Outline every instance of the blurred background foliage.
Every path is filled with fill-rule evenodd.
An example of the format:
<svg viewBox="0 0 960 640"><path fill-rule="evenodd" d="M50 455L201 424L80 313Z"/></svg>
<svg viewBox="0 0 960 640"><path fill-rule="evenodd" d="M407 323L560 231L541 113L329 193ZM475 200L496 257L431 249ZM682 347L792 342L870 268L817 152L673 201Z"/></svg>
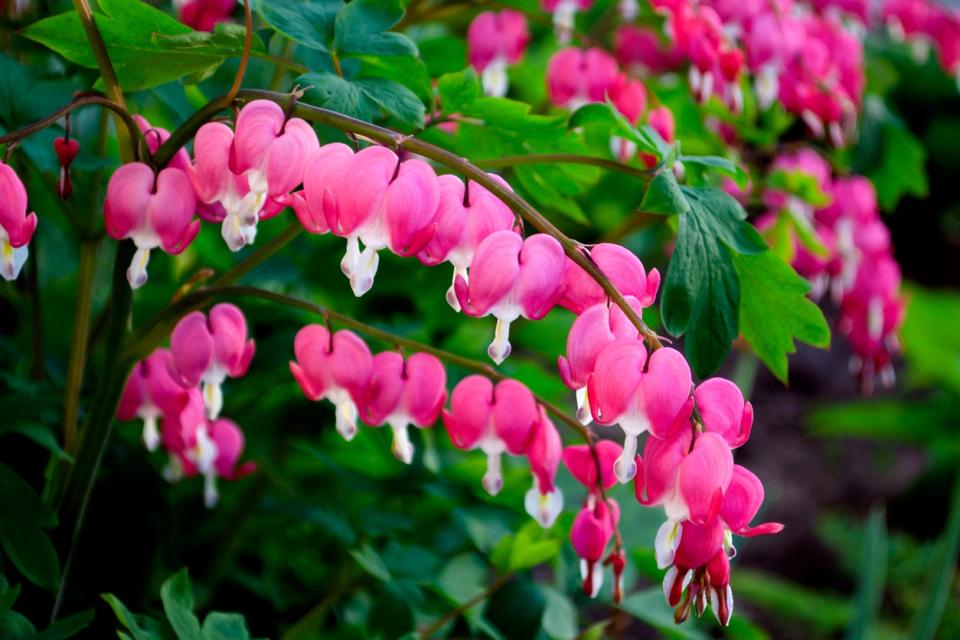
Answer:
<svg viewBox="0 0 960 640"><path fill-rule="evenodd" d="M27 184L33 209L42 216L24 279L0 288L0 638L85 636L103 639L121 628L129 637L278 638L399 638L448 614L443 631L454 637L525 638L679 637L788 638L960 638L960 587L956 574L960 528L960 420L960 202L955 193L960 167L960 95L933 61L919 66L901 47L869 40L869 95L857 145L831 155L836 167L869 175L877 188L910 292L896 391L863 399L846 371L849 347L837 339L828 353L803 347L791 360L789 387L782 384L745 349L737 348L722 368L752 397L757 417L752 444L737 454L768 486L764 518L787 524L780 536L745 541L732 578L738 613L723 633L710 616L676 627L661 593L652 543L660 516L635 504L631 487L616 488L629 555L626 600L614 607L608 585L596 602L581 596L576 559L564 536L584 491L565 473L558 475L568 506L557 526L544 532L520 508L530 479L525 465L507 461L505 489L494 499L482 492L483 456L454 451L441 427L414 434L419 454L409 468L392 459L385 430L364 428L349 446L334 432L329 406L307 402L288 372L295 330L313 318L253 300L241 304L259 346L249 376L226 384L224 413L242 425L258 474L223 486L220 506L204 509L200 481L169 485L159 475L164 460L143 450L137 424L116 424L77 549L63 608L70 616L49 627L45 624L63 568L62 540L47 538L57 520L41 498L51 467L66 456L59 445L61 400L77 282L76 208L98 207L95 170L113 165L116 150L95 148L101 116L91 108L75 114L72 127L82 149L74 170L76 198L61 204L50 187L57 171L52 128L27 140L12 161ZM484 352L493 324L484 320L464 322L444 302L448 273L384 254L374 290L358 301L339 272L340 239L302 236L246 277L245 282L323 304L399 334L473 357ZM628 176L573 166L513 170L510 180L570 235L582 241L619 241L662 271L673 232L663 221L633 215L645 186ZM71 8L69 2L48 1L19 21L0 24L0 127L8 131L45 115L96 81L97 72L70 63L16 33L27 22ZM430 78L466 67L465 29L475 10L445 12L443 20L404 25L419 54L390 67L361 54L345 62L346 71L391 77L425 97ZM207 100L226 91L236 70L235 44L227 40L206 69L192 69L204 82L184 82L162 47L148 72L177 73L129 96L132 107L155 125L173 129ZM568 404L571 397L554 370L573 316L559 309L541 322L517 324L514 354L501 368L550 401ZM150 285L137 295L135 325L164 307L182 281L201 267L223 272L237 261L207 224L196 242L180 256L151 263ZM534 151L538 146L606 155L606 138L576 142L491 127L457 135L456 151L477 160ZM723 154L723 145L707 129L682 77L649 78L648 88L675 113L685 153ZM511 72L512 95L538 114L549 113L543 79L547 60L556 46L547 24L533 24L532 48ZM801 140L803 127L776 112L770 120L739 123L758 151L758 168L780 143ZM329 76L319 51L296 44L257 20L262 48ZM82 391L88 404L103 357L101 316L109 301L109 288L95 288L90 372ZM254 56L245 85L289 89L299 76ZM108 283L115 245L102 242L97 257L98 282ZM288 213L261 225L259 244L267 241L294 218ZM582 20L585 29L597 22L611 3L600 1ZM497 3L538 11L536 0ZM275 0L258 3L262 13L288 4ZM392 115L386 122L404 131L410 123ZM432 128L423 137L450 145ZM321 129L324 142L342 137ZM451 386L464 372L451 368Z"/></svg>

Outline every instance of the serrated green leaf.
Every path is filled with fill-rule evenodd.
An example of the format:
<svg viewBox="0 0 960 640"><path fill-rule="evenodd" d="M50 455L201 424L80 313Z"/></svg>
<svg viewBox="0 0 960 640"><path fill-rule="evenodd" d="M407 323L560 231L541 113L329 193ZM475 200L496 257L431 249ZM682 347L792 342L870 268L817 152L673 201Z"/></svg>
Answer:
<svg viewBox="0 0 960 640"><path fill-rule="evenodd" d="M665 327L674 336L685 336L685 351L692 368L700 377L706 377L719 367L739 333L740 286L733 260L734 253L760 253L769 249L756 230L744 220L746 215L739 203L727 194L716 189L683 187L681 191L691 208L680 216L676 247L666 274L662 303L662 315Z"/></svg>
<svg viewBox="0 0 960 640"><path fill-rule="evenodd" d="M203 640L249 640L250 636L244 617L240 614L213 611L206 616L201 631Z"/></svg>
<svg viewBox="0 0 960 640"><path fill-rule="evenodd" d="M366 54L390 56L418 56L417 46L404 34L387 31L399 22L403 15L403 6L399 0L353 0L342 7L336 17L334 44L334 49L340 54Z"/></svg>
<svg viewBox="0 0 960 640"><path fill-rule="evenodd" d="M787 382L788 356L796 351L795 339L822 348L828 348L830 341L829 327L820 308L807 297L810 287L792 268L770 250L761 254L749 255L733 254L733 259L740 285L740 331L758 356L782 382Z"/></svg>
<svg viewBox="0 0 960 640"><path fill-rule="evenodd" d="M640 210L646 213L651 213L669 215L686 213L690 207L689 203L680 188L672 169L668 168L663 168L655 174L653 179L648 186L640 206Z"/></svg>
<svg viewBox="0 0 960 640"><path fill-rule="evenodd" d="M343 0L256 0L256 10L264 21L273 29L300 44L319 51L328 52L334 37L335 21L338 13L344 6Z"/></svg>
<svg viewBox="0 0 960 640"><path fill-rule="evenodd" d="M200 640L201 636L200 624L193 612L194 603L187 570L184 568L166 580L161 587L161 598L166 615L176 635L179 640Z"/></svg>

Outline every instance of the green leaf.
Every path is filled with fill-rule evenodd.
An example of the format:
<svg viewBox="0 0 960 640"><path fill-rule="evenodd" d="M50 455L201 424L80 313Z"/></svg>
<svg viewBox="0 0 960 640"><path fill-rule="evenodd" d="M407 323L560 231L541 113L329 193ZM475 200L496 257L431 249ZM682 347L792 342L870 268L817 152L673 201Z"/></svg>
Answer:
<svg viewBox="0 0 960 640"><path fill-rule="evenodd" d="M742 168L726 158L715 156L688 156L680 155L679 160L685 164L693 164L709 168L717 171L734 179L738 186L742 188L746 187L748 181L748 177L746 173Z"/></svg>
<svg viewBox="0 0 960 640"><path fill-rule="evenodd" d="M100 12L93 15L102 34L122 88L128 91L141 90L187 76L202 77L211 73L224 62L224 55L186 49L170 51L154 41L153 36L189 34L193 31L166 13L138 0L101 0L99 4ZM28 26L21 34L48 47L72 62L88 68L98 68L77 14L71 11L38 21Z"/></svg>
<svg viewBox="0 0 960 640"><path fill-rule="evenodd" d="M926 171L926 150L922 144L899 120L887 119L882 128L882 150L878 155L879 163L865 172L876 188L877 195L881 208L888 211L894 209L901 198L908 194L923 198L928 195L928 181Z"/></svg>
<svg viewBox="0 0 960 640"><path fill-rule="evenodd" d="M152 640L152 636L140 627L135 617L117 597L112 594L101 594L101 598L111 607L119 623L132 634L133 640Z"/></svg>
<svg viewBox="0 0 960 640"><path fill-rule="evenodd" d="M335 21L338 13L344 5L342 0L256 0L256 10L264 21L273 29L298 43L310 48L327 53L334 37Z"/></svg>
<svg viewBox="0 0 960 640"><path fill-rule="evenodd" d="M960 547L960 474L954 484L947 526L939 543L941 549L931 566L932 582L925 591L924 605L918 612L913 622L911 637L915 640L932 640L936 637L944 613L950 601Z"/></svg>
<svg viewBox="0 0 960 640"><path fill-rule="evenodd" d="M686 213L691 206L679 187L672 168L662 168L657 172L647 188L639 209L646 213L652 213L668 215Z"/></svg>
<svg viewBox="0 0 960 640"><path fill-rule="evenodd" d="M689 621L683 625L676 625L674 621L673 612L664 600L662 589L657 586L630 594L620 603L620 608L661 632L671 637L687 638L693 640L706 640L707 636L693 629Z"/></svg>
<svg viewBox="0 0 960 640"><path fill-rule="evenodd" d="M35 525L41 528L50 528L57 524L56 516L47 504L43 502L30 485L6 465L0 463L0 511L3 515L5 520Z"/></svg>
<svg viewBox="0 0 960 640"><path fill-rule="evenodd" d="M363 569L368 573L379 580L386 582L391 581L391 575L389 570L380 556L373 548L366 544L358 549L350 550L350 554Z"/></svg>
<svg viewBox="0 0 960 640"><path fill-rule="evenodd" d="M830 341L830 330L820 308L806 296L811 286L771 250L755 255L732 254L740 287L739 324L741 333L757 355L781 381L787 382L788 356L796 351L795 339L817 347L828 348Z"/></svg>
<svg viewBox="0 0 960 640"><path fill-rule="evenodd" d="M901 334L904 355L910 365L906 371L912 384L922 386L943 385L955 391L960 391L960 334L957 330L956 318L960 317L960 294L950 290L937 291L910 286L907 296L909 302Z"/></svg>
<svg viewBox="0 0 960 640"><path fill-rule="evenodd" d="M424 123L425 109L423 102L407 87L392 80L381 78L362 78L354 82L362 92L373 102L400 121L414 128L422 128Z"/></svg>
<svg viewBox="0 0 960 640"><path fill-rule="evenodd" d="M740 286L733 258L734 253L754 254L768 251L767 246L757 231L745 221L746 215L739 203L727 194L716 189L683 187L682 192L690 207L686 213L680 215L676 247L667 271L662 302L662 315L665 327L674 336L685 336L685 352L693 370L701 377L709 376L722 363L739 332Z"/></svg>
<svg viewBox="0 0 960 640"><path fill-rule="evenodd" d="M328 72L317 72L300 76L297 81L303 84L314 85L305 95L305 101L364 120L371 121L381 109L414 128L422 127L425 111L425 107L412 91L400 84L391 80L380 78L363 78L356 80L349 80Z"/></svg>
<svg viewBox="0 0 960 640"><path fill-rule="evenodd" d="M415 44L404 34L387 31L398 23L403 16L403 6L399 0L353 0L342 7L336 17L334 47L339 54L369 54L389 56L417 56L418 52Z"/></svg>
<svg viewBox="0 0 960 640"><path fill-rule="evenodd" d="M459 72L444 74L437 81L438 96L445 113L453 113L462 112L476 101L482 95L480 81L472 67L468 67L464 70Z"/></svg>
<svg viewBox="0 0 960 640"><path fill-rule="evenodd" d="M888 552L887 533L884 508L876 507L871 511L867 524L867 534L859 573L860 577L853 620L848 628L846 636L847 640L862 640L873 637L877 627L886 579L886 572Z"/></svg>
<svg viewBox="0 0 960 640"><path fill-rule="evenodd" d="M528 569L551 560L559 554L563 541L547 530L542 529L536 522L530 521L517 532L510 536L504 536L491 553L491 561L504 573L511 573Z"/></svg>
<svg viewBox="0 0 960 640"><path fill-rule="evenodd" d="M546 604L543 614L542 626L545 633L554 640L574 640L578 634L578 612L572 601L563 593L545 585L540 585Z"/></svg>
<svg viewBox="0 0 960 640"><path fill-rule="evenodd" d="M166 580L161 587L161 598L166 615L176 635L179 640L201 640L200 624L193 612L194 604L187 570L184 568Z"/></svg>
<svg viewBox="0 0 960 640"><path fill-rule="evenodd" d="M0 541L6 554L21 573L33 583L49 591L55 590L60 580L60 567L55 548L46 534L35 524L24 522L18 522L5 518L0 523Z"/></svg>
<svg viewBox="0 0 960 640"><path fill-rule="evenodd" d="M755 607L788 621L801 622L811 626L816 633L807 634L811 637L828 637L830 632L841 629L848 624L853 614L852 607L844 596L832 595L822 590L811 590L762 572L739 567L732 574L732 588L737 597Z"/></svg>
<svg viewBox="0 0 960 640"><path fill-rule="evenodd" d="M14 423L8 425L0 426L0 435L9 434L20 434L32 440L52 453L59 459L73 463L73 458L62 449L57 441L56 436L50 428L39 424L31 423Z"/></svg>
<svg viewBox="0 0 960 640"><path fill-rule="evenodd" d="M248 640L250 636L243 615L234 613L226 613L214 611L208 614L205 618L201 632L203 640Z"/></svg>
<svg viewBox="0 0 960 640"><path fill-rule="evenodd" d="M59 619L38 634L37 640L63 640L73 637L92 623L96 614L92 608L84 611Z"/></svg>
<svg viewBox="0 0 960 640"><path fill-rule="evenodd" d="M831 197L822 190L817 178L803 170L792 170L776 169L770 173L766 180L766 189L778 190L794 196L815 207L824 207L830 203Z"/></svg>
<svg viewBox="0 0 960 640"><path fill-rule="evenodd" d="M608 126L610 135L622 137L635 143L640 147L657 155L657 159L661 160L669 155L673 147L661 138L656 131L645 125L639 128L635 128L616 108L613 104L609 103L591 103L576 110L570 117L568 121L568 128L575 128L590 124L602 124Z"/></svg>
<svg viewBox="0 0 960 640"><path fill-rule="evenodd" d="M214 32L195 31L186 33L169 35L154 33L152 37L153 43L167 51L209 55L226 57L231 56L241 56L244 48L246 31L242 25L229 23L221 23L216 25ZM254 32L251 43L251 51L254 55L267 53L266 47L260 37Z"/></svg>

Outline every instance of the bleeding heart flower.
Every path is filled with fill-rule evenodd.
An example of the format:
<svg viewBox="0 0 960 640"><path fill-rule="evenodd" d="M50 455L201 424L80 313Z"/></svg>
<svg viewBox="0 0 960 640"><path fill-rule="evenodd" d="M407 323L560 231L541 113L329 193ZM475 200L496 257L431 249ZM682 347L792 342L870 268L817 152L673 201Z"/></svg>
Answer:
<svg viewBox="0 0 960 640"><path fill-rule="evenodd" d="M462 276L455 281L455 293L465 314L475 318L491 315L497 318L495 337L488 350L488 354L498 365L510 355L509 325L520 316L534 320L541 319L553 308L562 293L561 285L564 265L563 249L557 240L545 234L535 234L524 239L512 231L503 230L492 233L481 242L471 263L469 284Z"/></svg>
<svg viewBox="0 0 960 640"><path fill-rule="evenodd" d="M711 378L698 385L694 392L694 398L705 430L720 435L731 448L737 448L746 442L749 438L753 421L753 412L752 405L745 401L739 388L731 381L720 378Z"/></svg>
<svg viewBox="0 0 960 640"><path fill-rule="evenodd" d="M8 165L0 161L0 275L7 281L15 280L28 256L28 244L32 238L37 224L37 217L35 213L27 213L27 193L23 184L13 169Z"/></svg>
<svg viewBox="0 0 960 640"><path fill-rule="evenodd" d="M642 263L631 251L619 245L610 243L602 243L590 248L589 256L604 274L616 287L622 296L634 296L642 309L648 307L654 303L660 282L660 275L657 269L646 272ZM558 304L579 315L588 308L608 301L608 297L599 284L580 267L567 257L565 261L564 282L564 293Z"/></svg>
<svg viewBox="0 0 960 640"><path fill-rule="evenodd" d="M79 145L76 140L65 138L67 137L59 137L54 140L54 149L57 156L60 167L58 179L58 194L61 199L66 200L72 195L72 184L70 172L72 163L79 151Z"/></svg>
<svg viewBox="0 0 960 640"><path fill-rule="evenodd" d="M447 260L454 267L453 282L447 292L446 300L456 312L461 308L455 292L455 284L458 277L469 280L468 269L481 242L495 231L508 230L513 227L515 218L511 210L502 201L480 185L469 182L465 183L458 177L451 174L438 176L439 204L435 215L436 233L431 240L417 255L423 264L432 266ZM489 175L507 189L511 188L500 176Z"/></svg>
<svg viewBox="0 0 960 640"><path fill-rule="evenodd" d="M597 492L597 462L594 458L589 446L584 444L565 447L562 456L564 464L573 477L583 485L592 493ZM610 489L617 481L613 469L615 461L619 458L622 452L622 447L617 443L610 440L599 440L594 445L599 459L600 473L604 490Z"/></svg>
<svg viewBox="0 0 960 640"><path fill-rule="evenodd" d="M506 95L508 84L506 71L508 64L515 64L520 60L529 41L526 18L523 13L509 9L499 12L485 11L478 14L471 23L467 32L467 39L470 63L481 75L482 84L487 95L498 97Z"/></svg>
<svg viewBox="0 0 960 640"><path fill-rule="evenodd" d="M127 279L134 290L147 282L147 268L151 250L158 248L169 254L178 254L192 242L200 229L200 222L193 217L197 207L193 187L187 174L180 169L169 167L155 173L149 165L137 162L123 165L112 175L108 184L104 207L105 225L108 234L115 239L132 239L137 249L127 273Z"/></svg>
<svg viewBox="0 0 960 640"><path fill-rule="evenodd" d="M459 382L451 396L451 409L442 413L444 424L455 446L462 450L481 449L487 456L487 470L483 478L483 487L490 495L496 495L503 486L501 466L501 456L505 452L515 455L523 455L528 452L534 428L540 418L540 413L533 395L523 384L514 380L504 380L494 385L487 377L472 374Z"/></svg>
<svg viewBox="0 0 960 640"><path fill-rule="evenodd" d="M173 329L170 340L173 378L186 388L194 387L201 383L204 402L209 419L213 420L218 417L222 407L223 399L221 386L227 377L241 377L245 375L255 351L254 339L247 340L247 325L244 315L236 306L222 302L211 309L208 317L197 310L183 317Z"/></svg>
<svg viewBox="0 0 960 640"><path fill-rule="evenodd" d="M414 449L407 430L411 424L419 428L431 427L439 416L446 399L446 377L444 367L436 357L425 353L415 353L405 360L401 354L392 351L378 354L372 358L371 376L364 392L360 410L363 421L372 426L390 425L393 431L392 452L397 459L409 465L413 458Z"/></svg>
<svg viewBox="0 0 960 640"><path fill-rule="evenodd" d="M606 100L608 92L619 76L619 70L616 62L608 53L598 48L590 48L586 50L571 47L558 51L551 57L547 71L547 80L550 99L554 105L575 109L592 102L602 102Z"/></svg>
<svg viewBox="0 0 960 640"><path fill-rule="evenodd" d="M165 415L179 414L185 408L189 399L189 393L173 379L169 371L172 361L171 353L165 349L157 349L146 359L136 364L128 377L115 416L120 420L130 420L137 418L143 420L143 441L148 451L153 451L160 443L159 419Z"/></svg>
<svg viewBox="0 0 960 640"><path fill-rule="evenodd" d="M597 423L603 425L619 424L625 434L623 454L614 468L620 483L630 482L637 470L634 460L637 449L637 438L647 430L656 438L666 437L685 407L692 388L692 378L689 366L679 352L669 348L656 349L648 358L642 343L636 340L618 340L605 346L598 356L587 386L593 416Z"/></svg>
<svg viewBox="0 0 960 640"><path fill-rule="evenodd" d="M554 425L547 415L546 411L541 405L539 419L534 425L527 453L528 460L533 474L533 486L525 495L525 510L544 528L552 527L563 508L563 495L559 487L555 486L554 481L562 453L562 441Z"/></svg>
<svg viewBox="0 0 960 640"><path fill-rule="evenodd" d="M592 7L594 0L541 0L541 4L544 10L553 14L553 23L557 39L562 44L569 41L573 30L576 12L588 10Z"/></svg>
<svg viewBox="0 0 960 640"><path fill-rule="evenodd" d="M177 10L178 17L181 22L199 31L213 32L216 25L229 20L237 4L236 0L174 0L174 5Z"/></svg>
<svg viewBox="0 0 960 640"><path fill-rule="evenodd" d="M571 529L571 542L577 555L581 558L580 567L584 593L593 599L599 593L603 580L603 556L619 522L620 512L618 504L612 498L605 501L599 500L592 506L584 506L575 519Z"/></svg>
<svg viewBox="0 0 960 640"><path fill-rule="evenodd" d="M349 442L356 434L357 404L362 400L372 372L372 356L366 344L355 334L346 330L337 331L332 336L324 326L314 324L302 327L296 336L294 346L296 361L290 363L291 371L307 398L313 401L326 399L336 407L336 429Z"/></svg>

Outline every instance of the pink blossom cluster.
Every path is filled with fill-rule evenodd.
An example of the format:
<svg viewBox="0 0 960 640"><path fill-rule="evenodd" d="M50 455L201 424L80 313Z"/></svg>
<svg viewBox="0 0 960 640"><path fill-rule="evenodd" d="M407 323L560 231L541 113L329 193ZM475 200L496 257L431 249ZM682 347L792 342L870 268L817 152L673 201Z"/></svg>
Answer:
<svg viewBox="0 0 960 640"><path fill-rule="evenodd" d="M946 4L924 0L886 0L882 5L881 18L888 31L895 40L908 42L919 57L924 59L931 47L935 50L941 65L946 72L955 77L960 87L960 11Z"/></svg>
<svg viewBox="0 0 960 640"><path fill-rule="evenodd" d="M900 350L897 334L905 314L905 302L901 294L901 273L893 254L889 231L880 216L875 189L869 180L861 176L833 177L829 164L812 149L802 149L795 152L782 154L773 161L771 172L798 173L813 179L819 191L827 196L827 202L817 207L798 196L776 189L767 189L763 201L770 211L757 222L760 229L770 229L780 215L789 216L794 224L806 228L820 246L818 251L791 235L793 265L799 274L809 279L814 284L813 297L819 297L829 288L840 310L838 329L847 336L854 351L850 368L858 376L865 391L872 391L876 376L887 387L892 386L895 375L890 358Z"/></svg>
<svg viewBox="0 0 960 640"><path fill-rule="evenodd" d="M760 106L765 109L778 100L790 112L800 116L816 136L828 135L834 144L841 147L850 137L864 89L863 44L856 29L830 12L818 12L803 4L789 0L773 2L731 2L727 0L656 0L655 9L666 18L664 37L649 28L624 25L617 31L615 48L617 56L624 65L641 68L653 73L676 70L689 62L689 83L696 97L703 101L715 97L736 113L744 106L741 79L747 71L751 74Z"/></svg>
<svg viewBox="0 0 960 640"><path fill-rule="evenodd" d="M547 71L548 92L551 102L557 106L576 109L586 104L609 100L620 113L634 126L646 121L666 142L673 142L675 135L674 114L664 105L648 108L648 97L645 85L640 81L621 71L620 66L612 56L603 50L595 47L584 49L569 47L557 51L550 59ZM612 141L612 153L624 162L636 153L636 143L615 137ZM656 159L645 155L641 158L651 167Z"/></svg>
<svg viewBox="0 0 960 640"><path fill-rule="evenodd" d="M242 312L232 304L217 304L207 314L197 311L187 314L176 325L171 335L169 349L160 348L135 366L127 380L116 414L119 420L143 420L143 442L150 452L162 445L170 458L163 475L170 481L201 475L205 478L204 493L206 506L213 507L218 501L216 478L232 480L248 474L256 467L251 463L237 465L245 444L244 435L236 423L219 415L222 407L221 385L227 377L241 377L245 375L254 353L254 341L247 339L247 324Z"/></svg>

